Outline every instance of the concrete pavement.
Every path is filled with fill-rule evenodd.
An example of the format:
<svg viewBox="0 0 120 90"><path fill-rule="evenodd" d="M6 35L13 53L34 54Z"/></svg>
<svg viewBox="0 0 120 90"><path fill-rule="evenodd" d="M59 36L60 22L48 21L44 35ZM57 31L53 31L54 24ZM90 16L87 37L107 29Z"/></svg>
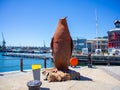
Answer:
<svg viewBox="0 0 120 90"><path fill-rule="evenodd" d="M115 74L119 76L120 76L119 70L120 72L120 66L116 67L118 66L113 67L111 66L107 67L109 66L97 66L94 68L89 68L86 66L84 67L70 68L79 72L80 72L81 76L81 80L73 80L61 82L48 82L43 80L43 76L41 76L42 86L41 85L41 90L120 90L120 81L119 79L114 77L114 73ZM1 73L0 74L0 90L28 90L28 89L27 85L26 85L28 81L33 80L33 77L31 69L30 71L21 72L17 71L19 72ZM106 71L110 71L113 72L113 75L111 75Z"/></svg>

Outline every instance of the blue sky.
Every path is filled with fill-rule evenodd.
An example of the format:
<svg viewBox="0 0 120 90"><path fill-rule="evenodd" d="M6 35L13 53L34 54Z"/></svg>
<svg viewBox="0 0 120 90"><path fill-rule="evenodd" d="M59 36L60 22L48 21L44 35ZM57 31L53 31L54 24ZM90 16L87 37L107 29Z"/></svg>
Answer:
<svg viewBox="0 0 120 90"><path fill-rule="evenodd" d="M45 40L46 46L50 46L51 38L52 38L56 28L59 19L64 17L67 16L68 28L69 26L70 33L73 39L77 37L81 38L92 39L96 36L95 16L95 9L97 10L98 22L98 36L103 36L107 35L107 31L115 27L113 23L115 19L120 19L120 0L0 0L0 32L3 32L6 41L6 45L9 46L43 46ZM2 41L2 37L0 37L0 41Z"/></svg>

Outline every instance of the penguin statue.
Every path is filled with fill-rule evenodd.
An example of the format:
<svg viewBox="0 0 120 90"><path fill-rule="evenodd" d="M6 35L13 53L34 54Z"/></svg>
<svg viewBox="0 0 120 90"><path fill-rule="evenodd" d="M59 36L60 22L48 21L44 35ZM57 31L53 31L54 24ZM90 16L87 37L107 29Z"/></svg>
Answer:
<svg viewBox="0 0 120 90"><path fill-rule="evenodd" d="M58 24L55 32L51 42L52 55L53 57L54 65L57 70L61 70L63 71L68 70L69 62L70 59L72 54L73 45L72 38L71 38L67 23L66 18L67 17L60 19L58 22Z"/></svg>

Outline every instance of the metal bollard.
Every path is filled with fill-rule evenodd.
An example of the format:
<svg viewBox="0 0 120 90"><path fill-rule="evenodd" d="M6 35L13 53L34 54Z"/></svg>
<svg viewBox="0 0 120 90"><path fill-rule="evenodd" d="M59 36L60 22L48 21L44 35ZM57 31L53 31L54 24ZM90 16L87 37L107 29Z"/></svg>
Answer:
<svg viewBox="0 0 120 90"><path fill-rule="evenodd" d="M109 59L107 65L110 66L110 61Z"/></svg>
<svg viewBox="0 0 120 90"><path fill-rule="evenodd" d="M46 68L46 58L44 58L44 68Z"/></svg>
<svg viewBox="0 0 120 90"><path fill-rule="evenodd" d="M27 82L28 90L40 90L40 86L42 85L42 82L38 80L34 80Z"/></svg>
<svg viewBox="0 0 120 90"><path fill-rule="evenodd" d="M21 57L20 62L20 71L23 72L23 59Z"/></svg>
<svg viewBox="0 0 120 90"><path fill-rule="evenodd" d="M88 68L92 68L92 64L91 53L89 53L88 58Z"/></svg>
<svg viewBox="0 0 120 90"><path fill-rule="evenodd" d="M110 57L108 55L107 60L107 66L110 66Z"/></svg>
<svg viewBox="0 0 120 90"><path fill-rule="evenodd" d="M39 80L40 82L40 73L41 65L39 64L33 64L32 66L33 76L34 80Z"/></svg>

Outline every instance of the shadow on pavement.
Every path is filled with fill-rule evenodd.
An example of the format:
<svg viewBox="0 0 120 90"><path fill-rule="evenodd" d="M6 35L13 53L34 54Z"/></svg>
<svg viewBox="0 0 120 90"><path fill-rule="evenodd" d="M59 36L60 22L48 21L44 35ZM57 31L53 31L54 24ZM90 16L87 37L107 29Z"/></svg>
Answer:
<svg viewBox="0 0 120 90"><path fill-rule="evenodd" d="M80 81L94 81L92 79L84 76L80 76Z"/></svg>
<svg viewBox="0 0 120 90"><path fill-rule="evenodd" d="M4 74L0 74L0 76L4 76Z"/></svg>
<svg viewBox="0 0 120 90"><path fill-rule="evenodd" d="M50 88L40 87L40 90L50 90Z"/></svg>

